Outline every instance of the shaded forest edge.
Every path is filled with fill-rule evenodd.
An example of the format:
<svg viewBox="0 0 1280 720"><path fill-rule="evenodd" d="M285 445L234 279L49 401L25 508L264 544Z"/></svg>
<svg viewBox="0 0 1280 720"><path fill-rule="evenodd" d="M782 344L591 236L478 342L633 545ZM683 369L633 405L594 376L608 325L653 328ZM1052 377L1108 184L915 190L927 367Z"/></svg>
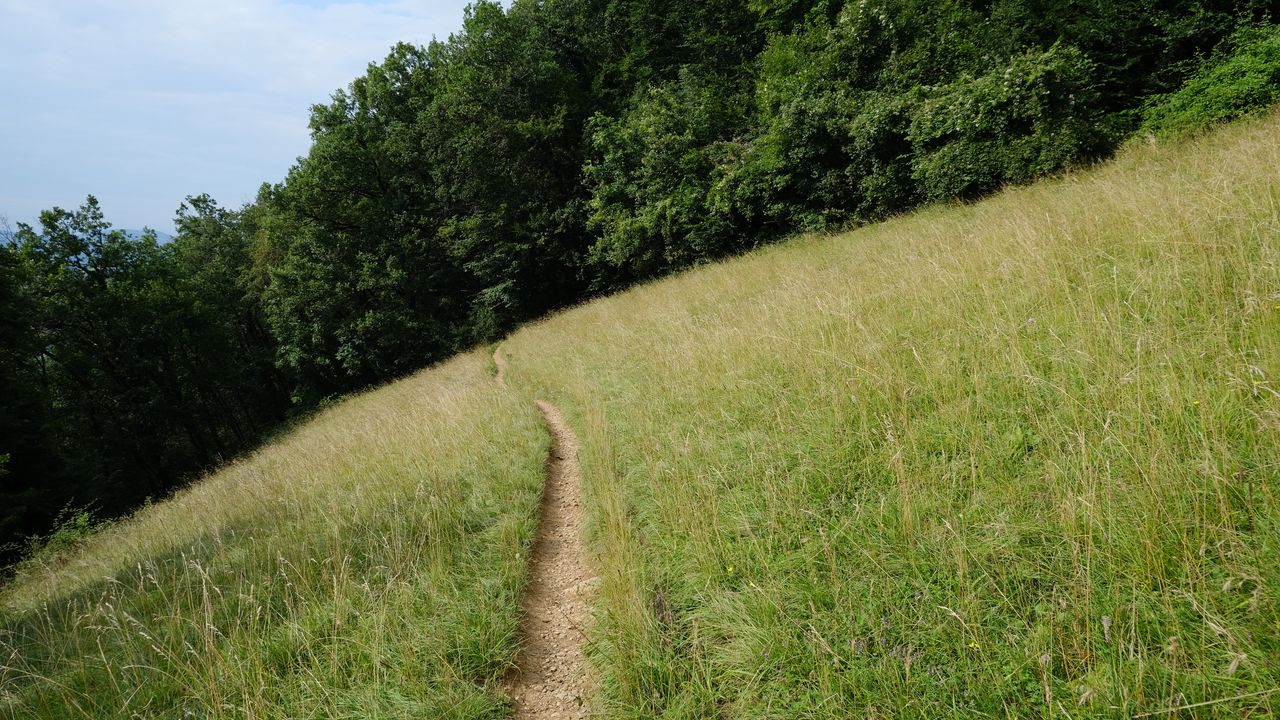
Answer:
<svg viewBox="0 0 1280 720"><path fill-rule="evenodd" d="M509 10L485 1L469 7L462 32L424 47L402 45L311 113L312 148L278 184L263 184L256 201L236 210L195 194L179 209L172 243L113 229L93 197L76 209L42 212L38 228L19 224L0 245L0 536L10 563L62 521L65 537L175 489L334 397L368 388L495 337L551 310L804 231L827 230L876 220L931 202L964 200L1104 158L1133 138L1174 138L1272 104L1280 87L1280 36L1270 24L1280 2L1111 2L1059 3L761 0L684 3L609 0L515 1Z"/></svg>

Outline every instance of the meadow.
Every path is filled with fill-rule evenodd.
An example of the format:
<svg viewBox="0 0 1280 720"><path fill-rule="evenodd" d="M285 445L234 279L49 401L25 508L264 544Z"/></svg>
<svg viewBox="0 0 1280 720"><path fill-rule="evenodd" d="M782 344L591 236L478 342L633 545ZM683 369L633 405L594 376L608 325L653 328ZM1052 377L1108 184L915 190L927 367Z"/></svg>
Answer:
<svg viewBox="0 0 1280 720"><path fill-rule="evenodd" d="M502 343L508 389L494 384L488 353L476 351L331 408L271 445L63 553L30 560L0 598L0 717L505 717L510 709L498 683L515 661L517 617L549 440L532 399L556 402L578 434L588 526L586 548L602 576L586 650L600 681L594 708L605 718L1273 717L1280 708L1280 182L1280 116L1269 114L1175 144L1131 144L1113 162L967 204L946 204L839 234L809 235L582 305L523 328Z"/></svg>
<svg viewBox="0 0 1280 720"><path fill-rule="evenodd" d="M805 237L586 305L518 332L506 343L513 387L556 399L579 431L593 546L605 570L591 654L605 678L601 701L615 718L1072 717L1268 717L1280 710L1280 401L1280 118L1272 115L1177 145L1133 145L1106 166L1002 193L977 204L941 206L843 234Z"/></svg>
<svg viewBox="0 0 1280 720"><path fill-rule="evenodd" d="M497 681L514 663L519 596L525 581L524 553L534 535L547 441L537 410L493 385L489 357L476 352L335 406L271 445L182 492L98 533L76 551L30 560L4 592L0 631L0 718L351 718L498 717L508 702Z"/></svg>

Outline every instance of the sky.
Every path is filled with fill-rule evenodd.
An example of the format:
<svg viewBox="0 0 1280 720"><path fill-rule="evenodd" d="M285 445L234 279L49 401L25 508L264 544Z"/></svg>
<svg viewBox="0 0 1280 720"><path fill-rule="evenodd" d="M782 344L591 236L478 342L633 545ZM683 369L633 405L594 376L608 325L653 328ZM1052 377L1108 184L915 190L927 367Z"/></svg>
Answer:
<svg viewBox="0 0 1280 720"><path fill-rule="evenodd" d="M35 225L40 211L56 206L74 210L91 193L100 200L107 220L118 227L172 232L174 212L186 196L207 193L223 205L235 208L253 199L262 182L277 182L309 147L309 108L362 74L370 62L380 62L397 40L426 45L434 36L443 40L461 28L466 0L106 0L0 0L0 217Z"/></svg>

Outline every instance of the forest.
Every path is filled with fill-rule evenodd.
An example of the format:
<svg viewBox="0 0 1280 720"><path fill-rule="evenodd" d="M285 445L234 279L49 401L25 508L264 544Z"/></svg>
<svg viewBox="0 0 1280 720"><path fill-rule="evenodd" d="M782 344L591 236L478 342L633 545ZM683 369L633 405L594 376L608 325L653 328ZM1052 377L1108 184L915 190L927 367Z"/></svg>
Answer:
<svg viewBox="0 0 1280 720"><path fill-rule="evenodd" d="M889 217L928 203L970 201L1005 187L1106 159L1127 143L1178 139L1213 123L1267 107L1280 93L1280 33L1270 24L1280 4L1263 0L1010 0L922 2L915 0L515 0L509 8L483 0L469 7L461 32L423 47L402 44L311 111L312 147L280 182L262 184L253 203L231 209L195 189L177 211L173 241L114 230L98 200L42 212L38 225L4 229L0 260L0 560L9 564L70 528L125 514L247 451L315 409L497 337L555 309L804 232L836 230Z"/></svg>

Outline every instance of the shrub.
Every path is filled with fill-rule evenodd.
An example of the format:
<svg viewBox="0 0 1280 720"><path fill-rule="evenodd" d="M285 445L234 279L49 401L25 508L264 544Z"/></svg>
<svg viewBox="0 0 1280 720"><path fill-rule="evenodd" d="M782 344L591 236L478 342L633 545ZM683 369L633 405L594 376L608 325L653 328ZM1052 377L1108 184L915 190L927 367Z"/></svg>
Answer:
<svg viewBox="0 0 1280 720"><path fill-rule="evenodd" d="M1008 65L979 76L966 76L941 87L920 89L924 99L914 116L908 135L916 153L912 173L926 199L971 198L991 192L1005 182L1022 182L1094 156L1108 144L1095 110L1094 63L1074 47L1057 45L1043 52L1031 51L1013 58Z"/></svg>
<svg viewBox="0 0 1280 720"><path fill-rule="evenodd" d="M25 554L25 563L48 564L54 562L82 544L87 539L110 523L96 519L90 507L75 507L68 505L59 512L55 520L53 529L46 535L34 535L28 538Z"/></svg>
<svg viewBox="0 0 1280 720"><path fill-rule="evenodd" d="M1249 26L1236 32L1229 44L1233 49L1228 53L1207 63L1180 89L1172 93L1152 99L1147 105L1140 134L1162 138L1185 136L1212 124L1240 117L1268 107L1280 97L1280 26Z"/></svg>
<svg viewBox="0 0 1280 720"><path fill-rule="evenodd" d="M633 99L633 106L616 118L597 114L586 128L592 150L583 173L591 190L589 226L599 235L588 256L596 272L603 277L602 287L648 277L733 252L750 233L736 232L725 213L732 213L731 202L741 179L723 176L741 164L744 150L732 137L742 124L737 88L717 78L685 69L676 81L648 88Z"/></svg>

